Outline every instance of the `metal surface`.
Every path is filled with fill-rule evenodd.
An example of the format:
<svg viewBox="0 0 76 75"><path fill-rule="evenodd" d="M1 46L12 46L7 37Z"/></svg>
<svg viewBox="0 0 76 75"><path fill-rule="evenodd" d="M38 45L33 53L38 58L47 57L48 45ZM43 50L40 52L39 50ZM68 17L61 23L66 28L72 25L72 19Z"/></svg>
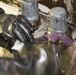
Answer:
<svg viewBox="0 0 76 75"><path fill-rule="evenodd" d="M49 18L50 24L49 22L50 28L51 30L58 33L65 33L67 30L66 17L67 16L66 13L65 9L61 7L55 7L51 9L50 12L50 20Z"/></svg>
<svg viewBox="0 0 76 75"><path fill-rule="evenodd" d="M38 9L38 1L36 0L22 0L22 9L21 10L23 15L25 15L28 20L29 20L33 25L36 20L37 22L39 18Z"/></svg>
<svg viewBox="0 0 76 75"><path fill-rule="evenodd" d="M31 69L27 70L17 67L14 65L13 64L12 60L11 63L12 63L11 65L9 61L9 65L8 62L6 63L2 60L0 60L0 69L1 67L0 75L37 75L35 73L36 69L34 68L37 68L38 69L37 71L39 74L40 75L40 74L45 75L54 75L52 74L56 71L57 72L60 68L61 70L60 72L64 73L62 74L58 74L61 75L67 75L65 74L70 75L75 75L74 72L76 71L75 67L76 69L75 65L76 55L75 57L76 53L76 45L75 45L76 43L72 45L67 49L65 51L65 47L62 45L63 46L59 45L59 47L57 44L56 48L54 47L56 50L55 49L56 53L54 53L53 46L51 43L49 46L48 43L44 44L47 48L45 50L45 54L47 54L47 64L46 64L46 60L42 62L45 63L44 65L43 64L41 64L39 65L40 61L39 63L37 62L39 66L38 66L39 68L39 70L36 66L34 65L36 65L36 61L39 61L39 58L38 60L40 53L39 55L39 50L37 48L41 49L39 47L35 48L31 47L33 46L28 45L24 46L27 48L21 53L24 54L31 56L33 59L33 63L30 68ZM33 34L35 38L39 38L43 36L41 35L45 35L43 34L46 33L47 28L48 24L48 19L47 21L46 17L42 16L41 21L40 19L41 23L38 29L39 30L36 30L34 34ZM57 26L55 26L58 30L55 32L60 31L58 32L62 33L66 32L66 27L65 29L66 25L67 24L63 25L64 27L65 25L64 29L62 26L62 22L60 21L59 17L53 15L53 17L59 19L59 23L61 22L61 25L59 24L60 28ZM64 13L63 17L61 14L60 17L60 18L64 17L66 14ZM71 64L73 68L73 64L74 66L74 68L73 69L69 68L71 67ZM40 45L42 45L41 42L42 44L42 40L40 40ZM40 73L43 71L41 69L43 68L44 67L43 72L44 73ZM63 31L59 29L62 28L63 28ZM43 57L46 57L44 56L46 55L42 54ZM2 69L6 69L6 72L4 70ZM64 12L63 10L62 14ZM17 45L16 49L18 47ZM57 56L59 54L59 57ZM54 57L55 59L55 60L53 59ZM43 65L43 67L41 67L42 65ZM63 22L65 21L64 19ZM37 44L36 46L38 46ZM57 53L57 55L55 54ZM60 61L60 65L59 63ZM1 66L2 64L2 68ZM7 74L5 73L7 72ZM1 74L2 73L4 74Z"/></svg>

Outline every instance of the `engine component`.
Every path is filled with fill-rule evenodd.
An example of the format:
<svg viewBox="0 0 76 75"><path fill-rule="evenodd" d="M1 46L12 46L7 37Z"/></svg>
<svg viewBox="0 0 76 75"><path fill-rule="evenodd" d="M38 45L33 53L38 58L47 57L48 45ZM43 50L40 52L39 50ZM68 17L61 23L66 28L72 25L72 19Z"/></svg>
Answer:
<svg viewBox="0 0 76 75"><path fill-rule="evenodd" d="M49 23L50 26L49 26L52 31L59 33L65 33L67 30L66 17L66 10L64 8L60 7L55 7L51 9L50 12L50 17L49 21L50 25Z"/></svg>
<svg viewBox="0 0 76 75"><path fill-rule="evenodd" d="M36 25L39 20L38 7L38 1L36 0L22 0L22 7L21 11L22 9L22 14L26 16L26 17L30 22L30 24L31 22L33 26L37 26Z"/></svg>

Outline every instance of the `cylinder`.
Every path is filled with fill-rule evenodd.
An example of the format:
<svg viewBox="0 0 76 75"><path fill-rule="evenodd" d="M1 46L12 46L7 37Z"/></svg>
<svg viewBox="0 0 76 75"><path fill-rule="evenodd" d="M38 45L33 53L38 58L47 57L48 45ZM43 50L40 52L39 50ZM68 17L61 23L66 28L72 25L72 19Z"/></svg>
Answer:
<svg viewBox="0 0 76 75"><path fill-rule="evenodd" d="M34 25L36 24L33 24L37 22L39 18L38 9L38 1L36 0L22 0L22 14L26 16L26 17L30 22L30 24L31 22L33 26Z"/></svg>
<svg viewBox="0 0 76 75"><path fill-rule="evenodd" d="M50 29L53 31L58 33L61 34L65 33L67 31L67 27L66 20L67 20L66 16L67 14L65 9L61 7L55 7L51 9L50 12L49 24L50 22L49 26L50 24Z"/></svg>

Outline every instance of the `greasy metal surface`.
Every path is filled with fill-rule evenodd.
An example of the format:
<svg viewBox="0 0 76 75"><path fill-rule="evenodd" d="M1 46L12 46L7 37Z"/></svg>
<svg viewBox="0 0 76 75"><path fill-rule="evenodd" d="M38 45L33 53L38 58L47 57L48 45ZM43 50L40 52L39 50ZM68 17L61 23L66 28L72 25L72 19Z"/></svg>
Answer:
<svg viewBox="0 0 76 75"><path fill-rule="evenodd" d="M23 54L24 53L28 55L29 56L33 57L33 63L30 69L28 70L24 70L20 68L18 68L18 66L16 71L16 67L13 67L12 70L14 69L14 74L12 74L12 75L16 74L14 75L23 75L21 74L26 75L24 74L29 75L35 75L35 65L36 61L39 57L39 50L40 46L43 46L45 49L48 56L48 58L45 70L43 74L44 75L67 75L65 74L70 75L72 75L70 74L74 71L75 72L76 71L74 66L74 68L70 73L69 71L71 67L71 64L73 66L75 62L73 61L75 61L75 57L76 53L75 54L76 50L75 52L76 48L74 47L76 47L74 43L73 45L69 47L62 44L61 45L59 44L60 45L57 44L55 45L51 43L50 45L49 42L45 42L43 43L42 39L41 41L40 39L39 42L40 44L35 44L34 49L32 46L28 45L26 47L27 51L21 53ZM39 29L33 34L35 38L41 37L41 34L40 33L42 32L43 35L45 33L47 29L46 25L48 25L46 20L47 19L43 20L40 21L44 23L41 29L40 27L41 23L39 26L40 30ZM45 2L43 1L44 2L40 2L48 6L48 8L51 4L49 1L51 0L46 1L48 0L45 0ZM36 36L36 34L40 34L39 36ZM58 56L56 56L57 53ZM76 74L71 74L74 75ZM42 42L43 44L41 44Z"/></svg>

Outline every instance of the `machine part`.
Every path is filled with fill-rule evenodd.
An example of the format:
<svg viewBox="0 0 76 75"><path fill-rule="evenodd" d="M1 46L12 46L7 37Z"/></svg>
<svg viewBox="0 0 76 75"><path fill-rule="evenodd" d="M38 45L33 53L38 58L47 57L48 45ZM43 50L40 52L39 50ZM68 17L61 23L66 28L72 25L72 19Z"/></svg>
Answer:
<svg viewBox="0 0 76 75"><path fill-rule="evenodd" d="M49 8L46 6L42 4L38 3L38 8L40 11L39 10L40 19L40 23L38 29L36 30L35 31L33 35L34 35L34 38L38 38L41 37L46 33L48 25L48 20L49 14L48 13L50 12L50 8ZM17 15L22 12L17 10L19 10L17 6L17 8L10 5L5 4L1 2L0 3L0 7L4 9L5 11L5 13L10 14L12 13L13 15ZM25 21L23 20L22 18L23 22ZM2 18L1 20L3 21ZM20 0L20 1L21 1L22 0ZM5 7L6 7L6 8L5 9ZM45 10L44 11L44 9L45 9ZM20 19L20 18L19 17L19 19ZM1 30L1 32L2 32L2 31Z"/></svg>
<svg viewBox="0 0 76 75"><path fill-rule="evenodd" d="M51 26L49 26L52 31L59 33L61 33L61 34L66 32L67 30L67 24L66 23L67 19L66 16L67 18L66 10L64 8L60 7L55 7L51 9L50 12L49 25Z"/></svg>
<svg viewBox="0 0 76 75"><path fill-rule="evenodd" d="M25 43L27 41L33 42L34 41L34 39L31 32L28 31L28 28L25 28L24 26L23 27L21 23L18 23L16 24L17 26L15 26L14 28L17 28L18 25L21 30L21 31L17 31L20 32L20 35L24 35L22 36L23 39L19 40ZM13 33L17 34L16 36L19 37L19 35L16 32ZM24 33L24 34L21 33ZM28 39L26 40L26 39ZM24 40L23 40L24 39Z"/></svg>
<svg viewBox="0 0 76 75"><path fill-rule="evenodd" d="M43 75L44 70L45 72L45 67L47 63L47 56L46 51L42 48L40 48L40 56L38 60L37 59L36 63L35 67L36 65L35 69L36 71L35 70L35 75Z"/></svg>
<svg viewBox="0 0 76 75"><path fill-rule="evenodd" d="M21 43L22 42L30 41L33 42L33 38L34 39L32 35L32 33L34 30L31 24L30 22L29 24L29 22L24 16L20 15L17 16L9 14L8 16L7 14L2 17L5 17L7 15L6 19L2 22L1 23L0 27L1 25L0 29L1 27L0 32L2 32L2 36L7 40L12 39L13 36L13 38L12 42L16 40L14 39L20 39ZM4 12L4 14L5 14L5 13ZM19 21L18 22L18 20L19 20ZM18 26L17 27L17 25L18 25ZM2 29L2 30L1 31L1 29ZM24 33L24 34L23 35L23 33Z"/></svg>
<svg viewBox="0 0 76 75"><path fill-rule="evenodd" d="M23 47L24 47L24 43L19 41L20 40L16 40L16 41L11 49L14 50L16 50L20 53Z"/></svg>
<svg viewBox="0 0 76 75"><path fill-rule="evenodd" d="M16 59L15 65L16 65L24 69L29 69L31 66L32 62L32 58L27 56L26 57L26 53L25 55L21 55L22 50L24 46L24 43L17 40L16 41L14 45L11 49L13 54L14 54L14 58Z"/></svg>
<svg viewBox="0 0 76 75"><path fill-rule="evenodd" d="M25 16L20 15L18 16L16 21L19 23L21 22L27 25L24 26L29 28L27 29L32 31L29 32L31 32L35 31L31 24L30 23L25 17ZM22 17L22 18L21 19L21 17ZM24 19L23 20L23 18L24 18Z"/></svg>
<svg viewBox="0 0 76 75"><path fill-rule="evenodd" d="M35 24L33 23L37 23L35 22L39 21L38 6L38 1L36 0L22 0L22 10L21 10L23 15L27 16L26 17L30 22L30 24L31 22L34 27Z"/></svg>
<svg viewBox="0 0 76 75"><path fill-rule="evenodd" d="M0 39L2 42L1 41L0 46L6 48L6 49L11 51L11 48L14 44L16 40L18 40L25 43L28 42L32 42L33 44L34 40L33 42L34 39L32 33L34 30L31 24L30 22L29 24L29 22L26 18L25 16L21 15L16 16L11 14L9 14L9 15L3 12L4 13L0 15L1 20L0 21Z"/></svg>

